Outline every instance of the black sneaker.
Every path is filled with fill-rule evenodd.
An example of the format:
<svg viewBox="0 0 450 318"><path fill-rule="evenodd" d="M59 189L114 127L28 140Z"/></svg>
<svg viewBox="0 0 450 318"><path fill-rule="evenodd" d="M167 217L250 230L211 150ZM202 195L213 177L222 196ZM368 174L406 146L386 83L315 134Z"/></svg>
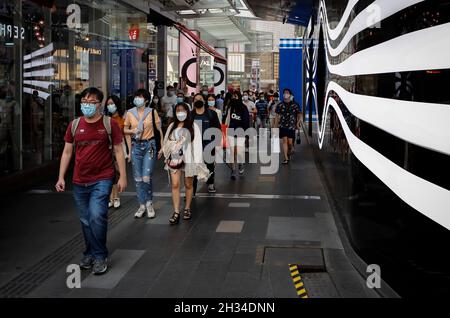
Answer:
<svg viewBox="0 0 450 318"><path fill-rule="evenodd" d="M101 275L107 272L107 268L108 270L107 259L103 259L105 260L95 260L93 266L93 274L96 275Z"/></svg>
<svg viewBox="0 0 450 318"><path fill-rule="evenodd" d="M231 175L231 179L234 180L236 180L236 173L234 170Z"/></svg>
<svg viewBox="0 0 450 318"><path fill-rule="evenodd" d="M216 190L214 184L210 184L209 186L208 184L208 192L211 193L216 193Z"/></svg>
<svg viewBox="0 0 450 318"><path fill-rule="evenodd" d="M88 270L92 268L94 262L94 258L90 256L84 256L80 262L79 265L81 269L83 269Z"/></svg>

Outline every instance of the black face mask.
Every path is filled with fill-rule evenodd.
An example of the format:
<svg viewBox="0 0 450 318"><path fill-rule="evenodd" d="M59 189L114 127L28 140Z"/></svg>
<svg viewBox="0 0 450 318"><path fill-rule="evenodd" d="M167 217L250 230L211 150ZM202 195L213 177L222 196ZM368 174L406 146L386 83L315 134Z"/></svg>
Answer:
<svg viewBox="0 0 450 318"><path fill-rule="evenodd" d="M204 102L199 100L195 102L194 105L195 108L199 109L203 107L204 107Z"/></svg>

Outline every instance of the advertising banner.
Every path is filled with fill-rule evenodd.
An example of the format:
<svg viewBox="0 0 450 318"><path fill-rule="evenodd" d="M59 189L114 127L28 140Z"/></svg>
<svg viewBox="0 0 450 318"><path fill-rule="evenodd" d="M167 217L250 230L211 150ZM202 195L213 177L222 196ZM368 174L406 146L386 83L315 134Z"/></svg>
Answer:
<svg viewBox="0 0 450 318"><path fill-rule="evenodd" d="M220 63L214 63L214 90L215 94L219 94L221 90L226 91L227 85L227 65ZM225 48L219 47L214 49L220 54L227 59L228 58L227 53L227 48Z"/></svg>
<svg viewBox="0 0 450 318"><path fill-rule="evenodd" d="M179 37L179 62L181 83L188 87L188 93L191 94L192 92L197 93L197 84L199 72L199 60L200 50L198 46L194 44L192 40L180 32ZM196 34L199 35L199 31L192 31Z"/></svg>

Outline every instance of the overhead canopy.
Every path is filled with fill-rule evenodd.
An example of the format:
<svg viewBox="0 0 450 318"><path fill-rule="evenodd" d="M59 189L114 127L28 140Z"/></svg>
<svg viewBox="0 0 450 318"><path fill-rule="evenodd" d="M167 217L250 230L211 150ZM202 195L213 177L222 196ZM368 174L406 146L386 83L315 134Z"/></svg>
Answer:
<svg viewBox="0 0 450 318"><path fill-rule="evenodd" d="M243 32L242 28L238 27L238 24L234 22L228 17L220 17L216 18L202 18L196 20L196 26L201 29L205 31L216 39L229 41L234 42L249 42L250 40L245 32Z"/></svg>
<svg viewBox="0 0 450 318"><path fill-rule="evenodd" d="M307 27L312 11L313 0L298 0L294 1L286 0L246 0L250 8L252 9L256 16L264 20L284 22L299 25Z"/></svg>
<svg viewBox="0 0 450 318"><path fill-rule="evenodd" d="M215 62L222 64L227 64L227 60L205 41L203 40L185 26L179 23L177 23L173 25L177 30L187 37L190 41L196 45L201 49L214 57Z"/></svg>

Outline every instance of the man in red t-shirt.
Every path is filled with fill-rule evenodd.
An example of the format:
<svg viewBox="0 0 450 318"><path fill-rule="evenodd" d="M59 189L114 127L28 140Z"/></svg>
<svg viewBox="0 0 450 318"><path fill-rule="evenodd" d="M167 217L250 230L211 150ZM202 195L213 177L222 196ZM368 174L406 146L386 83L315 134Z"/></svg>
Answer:
<svg viewBox="0 0 450 318"><path fill-rule="evenodd" d="M70 123L67 129L65 137L65 147L61 159L59 177L56 187L57 192L65 192L65 176L71 160L75 145L75 164L73 176L74 198L78 210L86 245L86 250L79 266L84 269L92 269L95 276L107 272L107 263L108 251L106 246L107 230L107 218L109 198L111 193L115 171L113 159L113 151L119 167L120 177L117 184L119 192L123 192L127 185L125 161L122 145L122 133L120 127L115 121L111 120L111 134L110 137L104 123L102 112L102 101L104 97L103 93L95 88L89 88L81 93L81 110L84 116L80 118L76 131L72 135L72 126L74 122Z"/></svg>

